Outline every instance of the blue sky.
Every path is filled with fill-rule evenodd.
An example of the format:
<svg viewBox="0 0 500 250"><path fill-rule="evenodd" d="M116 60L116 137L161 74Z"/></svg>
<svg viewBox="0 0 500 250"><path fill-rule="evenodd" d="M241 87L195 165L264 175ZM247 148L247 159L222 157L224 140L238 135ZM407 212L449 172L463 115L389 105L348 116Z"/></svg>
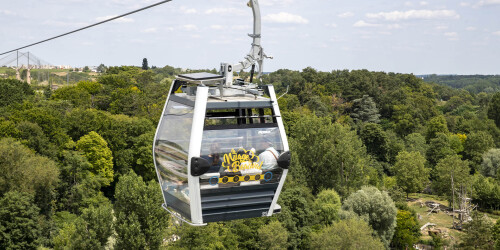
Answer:
<svg viewBox="0 0 500 250"><path fill-rule="evenodd" d="M423 74L500 74L500 0L457 0L398 1L380 0L363 1L311 0L306 1L290 0L260 0L263 19L262 44L267 54L275 57L266 61L264 71L272 71L282 68L300 70L308 66L324 71L339 69L365 69L377 71ZM55 65L83 66L88 65L140 65L144 57L148 58L149 64L159 66L169 65L186 68L218 68L221 62L239 62L250 49L251 38L246 35L252 31L252 11L246 5L247 0L174 0L169 3L78 33L27 49L39 57ZM107 17L124 13L157 2L156 0L17 0L4 2L0 6L0 51L5 51L102 20Z"/></svg>

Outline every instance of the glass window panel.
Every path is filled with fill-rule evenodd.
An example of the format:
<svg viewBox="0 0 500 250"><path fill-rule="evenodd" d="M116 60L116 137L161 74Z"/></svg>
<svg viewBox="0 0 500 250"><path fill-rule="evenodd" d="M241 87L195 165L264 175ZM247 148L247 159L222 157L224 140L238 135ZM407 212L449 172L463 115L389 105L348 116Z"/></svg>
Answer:
<svg viewBox="0 0 500 250"><path fill-rule="evenodd" d="M277 159L283 151L283 146L278 127L270 128L253 128L237 129L215 130L204 130L202 141L201 157L207 159L211 164L210 170L200 178L200 184L202 189L220 188L228 188L236 186L268 184L269 183L279 182L283 170L277 166Z"/></svg>
<svg viewBox="0 0 500 250"><path fill-rule="evenodd" d="M164 196L168 206L173 208L185 216L189 218L190 211L189 206L189 191L187 174L188 154L193 114L193 107L188 106L171 101L170 100L162 118L160 126L155 143L155 147L154 151L156 160L155 165L160 176L160 180Z"/></svg>

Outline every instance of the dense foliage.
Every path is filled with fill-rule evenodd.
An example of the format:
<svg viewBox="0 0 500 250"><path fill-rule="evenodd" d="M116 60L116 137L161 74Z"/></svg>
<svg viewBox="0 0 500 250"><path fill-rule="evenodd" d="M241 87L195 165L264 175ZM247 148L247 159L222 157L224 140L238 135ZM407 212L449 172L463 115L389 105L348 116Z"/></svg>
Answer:
<svg viewBox="0 0 500 250"><path fill-rule="evenodd" d="M16 80L0 80L0 249L33 249L41 246L58 249L157 249L162 248L185 249L353 249L410 248L419 241L418 221L414 212L398 205L405 200L404 193L428 192L451 200L456 190L466 187L480 210L500 210L500 103L500 93L495 93L494 77L485 78L480 87L468 84L465 90L426 82L412 75L368 71L364 70L319 72L309 67L301 71L280 70L264 76L263 83L275 85L278 94L289 88L289 93L278 100L293 154L290 172L280 197L281 213L271 217L212 223L203 228L181 225L160 208L162 200L151 154L153 136L172 80L181 70L169 66L150 69L145 63L144 67L100 67L101 73L95 81L80 81L76 84L62 86L56 90L39 89ZM500 247L500 230L483 217L476 216L476 222L465 226L464 247ZM475 237L483 237L485 246L474 243ZM457 82L457 88L466 86Z"/></svg>

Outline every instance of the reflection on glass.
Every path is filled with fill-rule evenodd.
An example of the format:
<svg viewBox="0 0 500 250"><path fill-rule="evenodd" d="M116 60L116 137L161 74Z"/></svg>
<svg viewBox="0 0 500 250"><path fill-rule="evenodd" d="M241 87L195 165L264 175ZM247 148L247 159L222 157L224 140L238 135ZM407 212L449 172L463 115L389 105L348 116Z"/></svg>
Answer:
<svg viewBox="0 0 500 250"><path fill-rule="evenodd" d="M279 181L282 171L277 165L277 160L279 156L283 151L283 147L278 127L274 128L256 128L213 130L205 130L203 134L201 156L206 159L211 163L211 168L205 175L201 176L200 184L205 188L219 188L248 185L265 184Z"/></svg>
<svg viewBox="0 0 500 250"><path fill-rule="evenodd" d="M157 170L160 176L160 181L165 198L167 202L167 206L171 206L186 213L189 213L189 193L187 177L187 173L188 153L193 114L193 108L188 106L171 101L169 101L160 125L155 143L155 148L154 148Z"/></svg>

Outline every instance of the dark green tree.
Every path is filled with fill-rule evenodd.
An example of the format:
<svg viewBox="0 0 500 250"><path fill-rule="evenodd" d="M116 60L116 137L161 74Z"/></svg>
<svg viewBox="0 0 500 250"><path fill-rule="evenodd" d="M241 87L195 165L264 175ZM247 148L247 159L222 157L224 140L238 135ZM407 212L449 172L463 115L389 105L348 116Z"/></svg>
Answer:
<svg viewBox="0 0 500 250"><path fill-rule="evenodd" d="M490 149L494 147L494 142L492 136L488 133L484 131L480 131L476 132L472 132L467 136L467 140L465 142L464 153L465 159L470 160L472 164L472 174L479 170L483 158L483 154Z"/></svg>
<svg viewBox="0 0 500 250"><path fill-rule="evenodd" d="M462 238L462 242L461 246L468 249L489 249L493 250L495 242L494 241L492 232L493 224L487 215L482 214L476 211L471 214L472 220L464 225L465 233Z"/></svg>
<svg viewBox="0 0 500 250"><path fill-rule="evenodd" d="M142 64L142 68L143 70L147 70L149 69L148 62L147 58L143 58Z"/></svg>
<svg viewBox="0 0 500 250"><path fill-rule="evenodd" d="M487 114L489 119L492 119L499 128L500 128L500 92L498 92L494 94L490 102L489 102Z"/></svg>
<svg viewBox="0 0 500 250"><path fill-rule="evenodd" d="M414 244L418 242L421 235L418 221L415 215L409 211L402 210L398 210L397 215L397 224L394 235L392 240L391 245L397 249L408 249L412 248Z"/></svg>
<svg viewBox="0 0 500 250"><path fill-rule="evenodd" d="M373 123L365 123L361 128L360 133L360 137L363 141L368 153L375 157L378 161L386 161L386 157L388 149L388 139L386 134L380 125Z"/></svg>
<svg viewBox="0 0 500 250"><path fill-rule="evenodd" d="M33 196L26 193L13 191L4 194L0 201L0 249L37 249L40 233L40 226L38 222L38 217L39 209L33 202Z"/></svg>
<svg viewBox="0 0 500 250"><path fill-rule="evenodd" d="M33 89L25 82L12 79L0 79L0 107L6 106L15 103L19 103L28 97L34 95Z"/></svg>
<svg viewBox="0 0 500 250"><path fill-rule="evenodd" d="M162 243L163 237L168 221L168 215L160 206L163 202L160 191L158 188L158 183L153 181L147 184L138 176L132 172L119 178L119 180L116 186L115 197L116 201L114 206L117 219L116 223L117 233L117 238L116 247L119 249L132 249L142 244L150 249L158 249Z"/></svg>

